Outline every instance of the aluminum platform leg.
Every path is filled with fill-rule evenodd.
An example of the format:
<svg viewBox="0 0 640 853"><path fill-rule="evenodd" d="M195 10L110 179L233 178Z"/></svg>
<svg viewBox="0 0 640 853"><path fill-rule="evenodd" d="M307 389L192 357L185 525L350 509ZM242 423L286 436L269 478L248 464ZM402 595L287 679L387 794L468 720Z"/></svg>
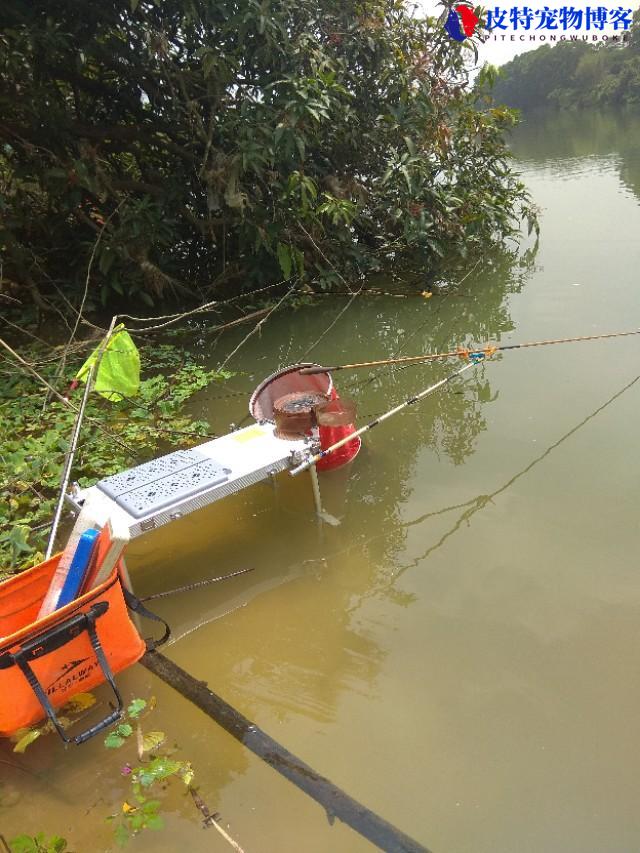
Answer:
<svg viewBox="0 0 640 853"><path fill-rule="evenodd" d="M321 496L318 477L316 466L312 465L309 469L312 486L316 513L319 523L325 522L333 526L338 526L340 523L339 519L327 512L323 509Z"/></svg>

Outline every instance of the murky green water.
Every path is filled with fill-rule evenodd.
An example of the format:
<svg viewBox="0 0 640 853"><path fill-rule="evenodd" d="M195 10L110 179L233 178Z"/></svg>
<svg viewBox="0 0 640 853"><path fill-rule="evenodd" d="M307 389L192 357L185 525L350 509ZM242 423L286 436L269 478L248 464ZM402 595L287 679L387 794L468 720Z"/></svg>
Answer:
<svg viewBox="0 0 640 853"><path fill-rule="evenodd" d="M312 766L425 845L443 853L631 853L640 849L637 771L640 745L638 659L640 616L637 423L640 412L640 338L528 350L497 357L466 380L372 432L351 470L322 477L325 508L341 519L340 527L317 527L307 478L281 477L279 489L261 484L132 545L129 562L139 592L152 592L248 565L256 568L248 577L165 601L157 607L173 624L176 640L167 653ZM430 299L360 298L310 353L306 352L345 305L328 299L296 313L280 312L233 359L235 397L217 388L197 403L220 433L245 416L247 396L263 375L304 355L329 362L420 352L489 339L510 342L629 329L639 326L640 210L640 119L563 115L531 120L513 140L526 182L543 210L540 246L536 257L500 258L477 268L459 288L448 287ZM126 694L159 697L153 727L166 730L195 765L202 794L248 853L348 853L373 848L340 823L330 825L321 809L145 671L135 667L120 678ZM0 753L0 794L15 806L0 806L0 829L8 838L21 830L60 831L78 852L112 849L103 817L118 808L125 790L117 772L124 756L107 754L99 742L66 752L50 737L16 759L5 746ZM338 388L355 396L363 419L431 383L447 371L442 365L373 373L335 374ZM202 831L190 800L172 797L166 831L137 839L132 850L229 850L212 830ZM217 342L203 329L202 347L214 365L247 334L244 329Z"/></svg>

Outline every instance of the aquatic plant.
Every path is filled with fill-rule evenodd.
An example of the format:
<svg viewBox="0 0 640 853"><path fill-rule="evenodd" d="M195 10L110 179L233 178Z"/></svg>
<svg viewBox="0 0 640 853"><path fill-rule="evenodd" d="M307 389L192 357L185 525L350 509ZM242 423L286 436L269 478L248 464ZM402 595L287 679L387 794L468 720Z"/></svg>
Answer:
<svg viewBox="0 0 640 853"><path fill-rule="evenodd" d="M9 853L73 853L68 847L66 839L57 835L46 837L44 833L38 833L33 836L25 834L16 837L5 843ZM1 835L0 840L3 840Z"/></svg>
<svg viewBox="0 0 640 853"><path fill-rule="evenodd" d="M55 399L45 402L46 391L41 392L31 377L14 369L5 370L0 376L0 578L38 563L42 558L75 414ZM188 415L186 405L193 395L213 382L223 382L232 375L228 371L205 370L193 354L170 344L143 344L140 348L146 374L136 398L111 403L96 394L90 395L79 451L76 456L73 479L84 485L145 460L167 445L190 446L209 434L209 423ZM44 378L55 382L61 350L37 344L22 352ZM70 356L68 371L69 382L84 358L80 355L76 364Z"/></svg>
<svg viewBox="0 0 640 853"><path fill-rule="evenodd" d="M135 744L135 760L126 762L121 766L119 775L128 781L129 789L123 799L119 810L105 819L113 825L114 838L118 845L124 846L135 836L145 830L163 830L162 807L168 781L179 780L202 816L203 827L214 827L229 845L241 853L241 848L220 824L220 815L211 811L192 783L195 775L190 761L176 757L177 747L169 745L165 732L155 730L143 731L142 723L156 708L155 696L149 699L135 698L130 701L122 721L104 737L105 749L114 750ZM59 836L53 836L47 839L42 832L34 836L23 834L7 842L1 834L0 841L10 853L71 853L67 847L67 840ZM14 752L23 752L40 737L55 732L53 725L47 721L39 725L19 730L10 738L14 743ZM73 697L61 710L59 720L65 728L79 715L95 704L95 696L90 693L81 693Z"/></svg>
<svg viewBox="0 0 640 853"><path fill-rule="evenodd" d="M125 720L105 737L104 744L107 749L119 749L134 737L139 764L133 766L128 762L121 768L121 775L130 781L130 793L123 802L119 813L112 815L107 819L115 823L114 833L117 844L124 845L134 835L146 829L161 830L164 824L161 814L161 801L150 797L151 789L157 789L159 784L173 778L179 778L188 789L193 781L194 773L190 762L174 759L175 749L166 749L161 753L157 752L165 745L166 735L160 731L143 732L140 723L155 706L155 700L134 699L128 706ZM142 762L147 754L153 755L150 760Z"/></svg>

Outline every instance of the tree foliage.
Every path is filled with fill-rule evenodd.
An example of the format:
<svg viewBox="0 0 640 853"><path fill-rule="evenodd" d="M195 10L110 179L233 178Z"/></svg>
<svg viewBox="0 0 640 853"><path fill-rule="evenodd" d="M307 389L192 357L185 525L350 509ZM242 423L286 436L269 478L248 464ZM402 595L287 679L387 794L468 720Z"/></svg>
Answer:
<svg viewBox="0 0 640 853"><path fill-rule="evenodd" d="M422 261L433 267L443 255L462 256L509 236L521 212L530 213L524 187L510 171L502 132L515 121L509 109L480 105L467 89L466 58L475 45L449 40L437 19L414 16L399 0L87 0L80 6L71 0L4 0L0 14L0 236L4 258L0 288L15 299L30 295L43 309L55 294L83 291L92 254L89 305L121 296L153 303L170 294L199 294L226 286L237 288L298 276L328 288L338 273L355 276L418 250Z"/></svg>
<svg viewBox="0 0 640 853"><path fill-rule="evenodd" d="M564 107L640 105L640 10L634 14L634 22L629 42L602 42L595 44L581 40L560 42L555 46L545 45L534 51L519 55L500 69L494 91L496 101L516 108L529 109L552 105Z"/></svg>

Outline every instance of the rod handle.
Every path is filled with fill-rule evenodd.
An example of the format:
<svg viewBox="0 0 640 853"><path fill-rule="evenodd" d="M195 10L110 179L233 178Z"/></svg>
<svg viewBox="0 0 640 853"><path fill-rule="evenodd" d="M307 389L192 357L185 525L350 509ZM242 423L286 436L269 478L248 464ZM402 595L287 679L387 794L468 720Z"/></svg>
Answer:
<svg viewBox="0 0 640 853"><path fill-rule="evenodd" d="M314 375L331 371L338 368L333 367L317 366L308 367L302 368L297 372L301 375Z"/></svg>

